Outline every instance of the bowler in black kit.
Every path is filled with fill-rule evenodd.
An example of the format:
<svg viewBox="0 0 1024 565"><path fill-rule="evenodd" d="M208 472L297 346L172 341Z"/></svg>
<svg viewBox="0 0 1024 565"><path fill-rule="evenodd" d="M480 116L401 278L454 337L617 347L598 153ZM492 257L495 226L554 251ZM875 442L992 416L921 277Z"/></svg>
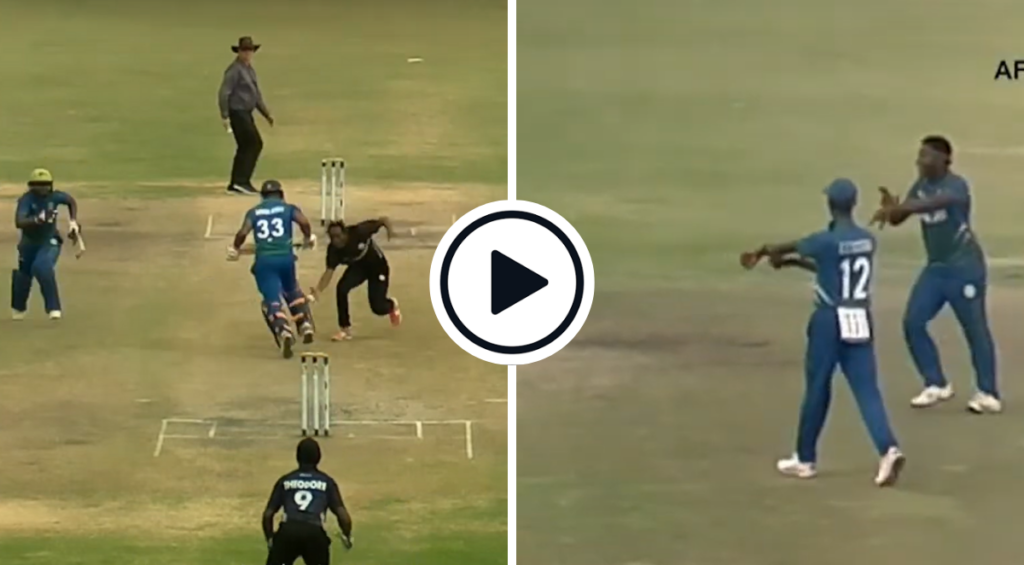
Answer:
<svg viewBox="0 0 1024 565"><path fill-rule="evenodd" d="M305 438L299 442L296 454L298 468L280 478L275 485L263 515L263 530L269 549L266 565L291 565L301 556L306 565L330 565L330 540L324 528L327 510L335 515L341 532L341 540L346 549L351 549L353 545L351 518L346 509L337 483L327 474L317 469L322 456L319 445L313 438ZM283 509L283 518L276 533L273 531L275 514Z"/></svg>
<svg viewBox="0 0 1024 565"><path fill-rule="evenodd" d="M398 326L401 322L401 313L396 299L388 296L390 269L386 258L373 237L381 228L386 229L389 240L393 231L388 218L383 217L348 226L341 221L331 222L328 226L329 243L326 255L326 268L317 285L310 292L316 297L331 283L336 267L346 264L346 269L337 285L336 296L339 332L332 337L332 341L350 340L352 335L348 296L351 291L366 282L368 286L368 296L371 309L378 316L389 316L392 326Z"/></svg>

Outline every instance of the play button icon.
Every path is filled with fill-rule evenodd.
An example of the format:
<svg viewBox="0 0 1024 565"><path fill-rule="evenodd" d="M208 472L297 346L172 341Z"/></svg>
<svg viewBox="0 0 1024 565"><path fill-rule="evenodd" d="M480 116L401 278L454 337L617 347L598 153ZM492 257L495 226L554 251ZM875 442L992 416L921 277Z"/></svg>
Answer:
<svg viewBox="0 0 1024 565"><path fill-rule="evenodd" d="M481 206L457 220L440 241L431 265L430 289L433 306L442 327L459 346L476 357L496 364L515 365L531 363L550 356L569 343L583 325L592 303L594 290L593 266L585 244L572 225L556 213L540 205L522 201L501 201Z"/></svg>
<svg viewBox="0 0 1024 565"><path fill-rule="evenodd" d="M520 302L548 285L548 280L520 264L499 251L491 251L491 313L495 315Z"/></svg>

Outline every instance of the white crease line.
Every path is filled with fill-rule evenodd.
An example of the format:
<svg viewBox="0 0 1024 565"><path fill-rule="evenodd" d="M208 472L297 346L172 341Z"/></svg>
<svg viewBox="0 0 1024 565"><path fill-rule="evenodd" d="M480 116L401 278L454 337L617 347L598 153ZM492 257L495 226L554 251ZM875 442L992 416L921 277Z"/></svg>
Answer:
<svg viewBox="0 0 1024 565"><path fill-rule="evenodd" d="M487 403L506 403L508 402L507 398L492 398L490 399L485 399L484 402Z"/></svg>
<svg viewBox="0 0 1024 565"><path fill-rule="evenodd" d="M161 427L158 436L153 456L154 458L159 457L162 450L163 445L168 424L168 419L163 419L161 423Z"/></svg>
<svg viewBox="0 0 1024 565"><path fill-rule="evenodd" d="M466 451L467 459L472 460L474 457L473 447L472 430L472 421L468 420L464 421L465 427L465 431Z"/></svg>

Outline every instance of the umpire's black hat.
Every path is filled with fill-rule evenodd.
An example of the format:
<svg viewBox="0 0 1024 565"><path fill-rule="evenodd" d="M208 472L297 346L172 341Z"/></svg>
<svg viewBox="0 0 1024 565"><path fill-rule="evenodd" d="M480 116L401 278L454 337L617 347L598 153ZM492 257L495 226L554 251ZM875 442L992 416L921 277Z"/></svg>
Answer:
<svg viewBox="0 0 1024 565"><path fill-rule="evenodd" d="M238 45L231 46L231 50L236 53L246 50L255 52L259 50L261 44L256 44L251 36L244 36L238 39Z"/></svg>

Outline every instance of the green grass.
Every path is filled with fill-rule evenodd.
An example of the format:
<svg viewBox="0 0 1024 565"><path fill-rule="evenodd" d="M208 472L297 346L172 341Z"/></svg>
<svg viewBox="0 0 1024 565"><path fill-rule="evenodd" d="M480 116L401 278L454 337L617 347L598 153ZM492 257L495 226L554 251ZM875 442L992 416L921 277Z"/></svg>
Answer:
<svg viewBox="0 0 1024 565"><path fill-rule="evenodd" d="M506 191L506 11L504 2L469 0L146 2L46 0L30 3L0 0L0 206L6 215L31 169L44 165L80 201L90 249L81 262L64 253L59 272L66 317L58 326L41 320L36 292L25 324L0 323L0 451L6 453L0 500L0 564L243 564L265 560L258 516L274 479L291 467L294 440L198 442L168 440L159 459L152 456L160 419L172 416L266 421L295 419L297 368L278 359L259 317L247 267L222 262L223 242L200 237L208 215L216 213L219 231L231 230L251 199L220 198L235 145L218 120L216 92L239 35L253 35L263 46L254 62L277 127L260 125L266 145L255 177L275 177L305 188L289 194L309 207L321 157L345 157L354 214L393 214L397 219L442 224L453 214ZM476 460L466 462L460 437L435 430L420 442L325 439L325 469L338 478L357 524L357 549L335 562L378 564L505 563L507 556L505 417L479 400L504 394L504 370L463 355L445 336L430 311L426 285L430 251L388 250L407 321L395 332L367 314L361 292L351 298L361 339L350 348L318 343L341 360L338 409L358 418L472 418L476 424ZM322 263L318 258L300 261L303 281L318 276ZM329 332L333 297L316 307ZM13 248L14 230L2 228L0 242ZM432 188L451 189L441 202L430 201Z"/></svg>
<svg viewBox="0 0 1024 565"><path fill-rule="evenodd" d="M0 65L4 70L4 135L0 142L0 178L20 183L31 168L42 165L52 168L59 179L92 182L132 183L173 179L224 179L234 144L220 126L215 99L222 72L233 56L228 48L242 34L252 34L263 46L255 61L265 97L278 122L273 130L261 122L266 148L259 166L260 177L314 178L321 158L339 154L349 160L353 182L409 181L505 183L505 9L501 2L466 0L419 2L395 0L336 3L306 0L291 2L137 2L43 0L35 3L0 2L5 16L0 24ZM407 57L422 57L422 64L407 64Z"/></svg>
<svg viewBox="0 0 1024 565"><path fill-rule="evenodd" d="M862 187L861 219L867 216L880 183L902 192L911 183L918 139L929 133L947 134L956 146L956 167L974 182L975 225L990 256L1020 256L1019 187L1024 178L1020 155L984 150L1024 146L1012 119L1021 104L1016 84L991 80L999 59L1020 57L1013 29L1023 7L1003 1L953 2L676 1L602 2L521 0L518 4L518 197L550 205L575 223L594 257L598 291L587 325L571 346L556 357L518 370L518 559L535 564L735 564L1011 562L1023 548L1010 525L1018 514L1016 470L1024 460L1012 412L1001 419L967 420L960 399L934 412L910 412L906 402L920 385L905 353L900 326L903 304L922 254L916 225L880 233L881 269L876 301L880 363L891 417L911 460L900 489L883 493L871 487L874 459L841 377L837 376L834 409L822 442L822 475L809 485L776 478L771 462L792 449L792 433L802 386L803 332L811 297L805 275L740 271L737 254L765 242L789 240L824 226L827 219L820 190L835 176L850 176ZM1024 312L1020 268L992 268L995 288L990 304L1010 406L1020 403L1013 376L1022 359L1017 321ZM945 364L962 398L971 392L971 367L954 321L943 315L934 326Z"/></svg>

